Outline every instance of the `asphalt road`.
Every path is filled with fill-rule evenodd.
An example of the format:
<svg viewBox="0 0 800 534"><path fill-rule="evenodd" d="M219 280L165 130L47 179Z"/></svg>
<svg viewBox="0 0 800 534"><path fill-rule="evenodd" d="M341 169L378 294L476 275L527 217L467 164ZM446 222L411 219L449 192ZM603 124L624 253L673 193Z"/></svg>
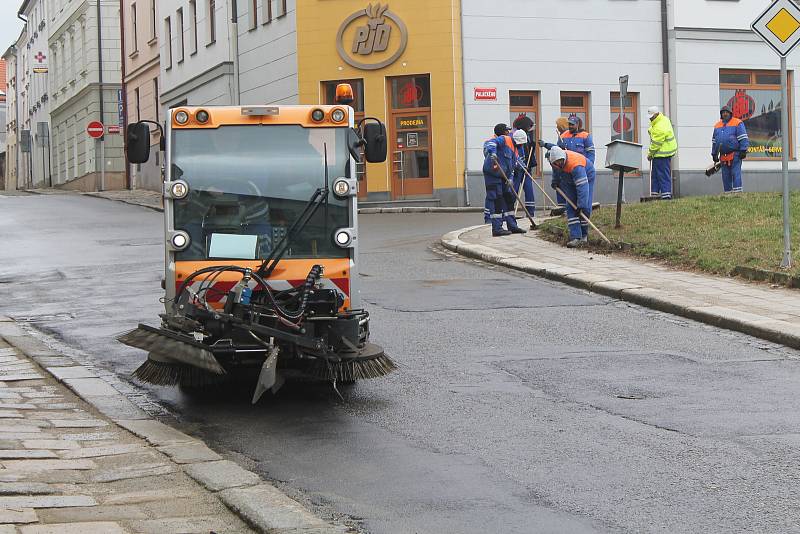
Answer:
<svg viewBox="0 0 800 534"><path fill-rule="evenodd" d="M434 250L435 242L444 232L478 222L479 215L405 215L364 215L361 220L363 295L372 314L373 338L400 364L400 371L386 378L360 383L344 393L344 403L326 385L289 384L276 396L251 407L248 393L216 393L206 398L186 397L173 389L151 388L146 391L176 416L177 424L207 440L211 446L258 471L324 515L353 524L370 533L723 532L800 532L800 353L751 338L641 308L537 278L496 269ZM141 322L156 323L162 269L161 213L90 197L57 195L0 197L0 313L26 321L88 355L96 365L125 378L142 361L143 353L115 343L112 336Z"/></svg>

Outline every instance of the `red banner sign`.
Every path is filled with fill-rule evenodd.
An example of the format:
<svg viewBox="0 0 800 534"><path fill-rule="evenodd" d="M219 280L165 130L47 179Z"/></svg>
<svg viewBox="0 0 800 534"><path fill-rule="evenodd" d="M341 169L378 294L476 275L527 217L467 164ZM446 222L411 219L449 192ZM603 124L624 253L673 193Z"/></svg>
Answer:
<svg viewBox="0 0 800 534"><path fill-rule="evenodd" d="M474 100L479 101L497 101L497 88L474 88Z"/></svg>

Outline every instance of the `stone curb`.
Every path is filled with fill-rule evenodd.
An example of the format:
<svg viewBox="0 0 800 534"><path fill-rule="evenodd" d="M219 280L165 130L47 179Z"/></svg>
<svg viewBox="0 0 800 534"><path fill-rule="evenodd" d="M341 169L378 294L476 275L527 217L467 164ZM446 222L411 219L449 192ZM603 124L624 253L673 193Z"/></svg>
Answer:
<svg viewBox="0 0 800 534"><path fill-rule="evenodd" d="M348 528L333 525L317 517L275 487L263 481L259 475L246 470L232 462L225 460L200 441L150 417L98 375L70 358L51 349L22 330L13 319L0 316L0 338L36 362L48 373L116 424L143 439L150 445L170 458L176 468L181 470L211 493L215 495L236 515L259 532L281 534L305 532L317 534L341 534L348 532Z"/></svg>
<svg viewBox="0 0 800 534"><path fill-rule="evenodd" d="M111 198L107 197L95 192L84 192L83 195L101 199L114 201L136 206L138 206L153 210L153 211L162 212L164 211L163 207L159 206L155 206L134 200L129 199L115 198Z"/></svg>
<svg viewBox="0 0 800 534"><path fill-rule="evenodd" d="M667 292L615 280L585 272L581 270L537 261L501 252L484 245L469 244L461 240L460 236L482 226L474 226L445 234L441 239L442 245L447 249L458 254L556 281L614 298L718 327L739 332L800 350L800 327L788 322L720 306L713 306L690 297L672 295Z"/></svg>

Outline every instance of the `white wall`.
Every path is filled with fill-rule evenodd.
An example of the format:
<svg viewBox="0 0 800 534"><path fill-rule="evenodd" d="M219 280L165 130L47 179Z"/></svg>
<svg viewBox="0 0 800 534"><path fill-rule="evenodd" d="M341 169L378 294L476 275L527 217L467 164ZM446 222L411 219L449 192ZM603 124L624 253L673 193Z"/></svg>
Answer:
<svg viewBox="0 0 800 534"><path fill-rule="evenodd" d="M771 4L773 0L669 0L674 10L674 23L675 27L694 28L741 29L749 29L752 22Z"/></svg>
<svg viewBox="0 0 800 534"><path fill-rule="evenodd" d="M647 139L645 110L652 105L662 105L662 86L660 0L535 0L507 0L500 11L488 13L483 0L463 0L464 67L467 137L467 167L471 172L480 170L483 158L481 152L483 141L491 136L493 124L509 121L509 90L540 91L542 132L545 139L554 140L554 121L560 114L560 91L587 91L591 93L590 123L596 145L601 148L610 141L611 133L609 101L611 92L617 91L619 75L630 75L629 92L639 92L640 140ZM497 87L498 102L475 102L474 87ZM604 162L605 148L598 150L597 161Z"/></svg>

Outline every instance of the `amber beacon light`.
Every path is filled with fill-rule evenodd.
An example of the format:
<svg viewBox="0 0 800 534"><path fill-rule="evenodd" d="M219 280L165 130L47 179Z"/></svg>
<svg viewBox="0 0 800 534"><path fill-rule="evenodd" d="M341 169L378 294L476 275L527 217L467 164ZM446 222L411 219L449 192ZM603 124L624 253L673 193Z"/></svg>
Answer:
<svg viewBox="0 0 800 534"><path fill-rule="evenodd" d="M336 88L336 103L344 105L350 105L354 100L354 94L353 89L351 85L346 83L338 84Z"/></svg>

